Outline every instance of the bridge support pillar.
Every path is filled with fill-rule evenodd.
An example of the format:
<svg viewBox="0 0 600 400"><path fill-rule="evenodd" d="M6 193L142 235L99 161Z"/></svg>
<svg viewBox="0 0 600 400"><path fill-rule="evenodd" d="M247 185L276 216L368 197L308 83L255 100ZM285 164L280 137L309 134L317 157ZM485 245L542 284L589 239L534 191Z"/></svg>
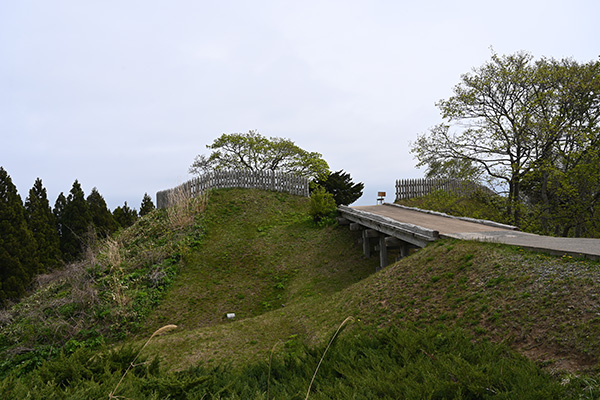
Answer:
<svg viewBox="0 0 600 400"><path fill-rule="evenodd" d="M385 237L385 245L387 249L393 249L398 252L395 261L398 261L403 258L406 257L410 254L410 249L416 246L407 242L394 237Z"/></svg>
<svg viewBox="0 0 600 400"><path fill-rule="evenodd" d="M403 243L400 248L400 258L408 257L410 249L410 245L407 243Z"/></svg>
<svg viewBox="0 0 600 400"><path fill-rule="evenodd" d="M388 265L388 255L386 241L386 237L382 235L380 236L379 237L379 246L380 264L378 269L376 270L378 271L384 268Z"/></svg>
<svg viewBox="0 0 600 400"><path fill-rule="evenodd" d="M379 236L379 234L376 230L372 229L366 229L362 231L363 241L363 250L365 257L370 258L371 254L371 247L370 238L375 238Z"/></svg>

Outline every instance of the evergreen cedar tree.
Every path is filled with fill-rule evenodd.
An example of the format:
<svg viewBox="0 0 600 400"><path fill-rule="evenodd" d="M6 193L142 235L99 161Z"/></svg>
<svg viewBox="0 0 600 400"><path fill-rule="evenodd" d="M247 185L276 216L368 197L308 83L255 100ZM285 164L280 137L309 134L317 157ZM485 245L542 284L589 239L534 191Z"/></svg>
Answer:
<svg viewBox="0 0 600 400"><path fill-rule="evenodd" d="M15 299L23 294L31 279L40 269L39 262L37 258L37 246L33 234L28 228L25 216L25 209L15 187L10 177L4 169L0 166L0 303L10 299Z"/></svg>
<svg viewBox="0 0 600 400"><path fill-rule="evenodd" d="M57 231L59 238L63 236L62 235L64 229L62 223L63 216L66 205L67 200L63 193L61 192L56 199L55 204L53 210L53 214L55 218L57 226Z"/></svg>
<svg viewBox="0 0 600 400"><path fill-rule="evenodd" d="M47 196L46 190L43 186L41 179L37 178L25 202L26 217L29 230L32 232L38 248L38 256L41 270L36 272L46 272L62 265L62 257L60 249L60 240L57 228L56 218L51 209Z"/></svg>
<svg viewBox="0 0 600 400"><path fill-rule="evenodd" d="M59 222L61 226L60 245L64 260L68 262L75 261L82 253L89 238L90 232L90 228L92 225L92 216L89 205L84 196L84 193L79 182L75 180L60 216Z"/></svg>
<svg viewBox="0 0 600 400"><path fill-rule="evenodd" d="M139 213L140 217L146 215L151 212L155 209L155 206L153 202L151 197L146 192L143 197Z"/></svg>
<svg viewBox="0 0 600 400"><path fill-rule="evenodd" d="M112 213L108 209L107 205L103 197L95 187L94 187L88 196L87 201L92 219L92 222L96 232L99 237L106 237L112 234L118 229L118 225Z"/></svg>
<svg viewBox="0 0 600 400"><path fill-rule="evenodd" d="M119 206L113 211L113 215L116 221L121 228L126 228L134 224L138 217L137 211L135 209L131 209L128 205L126 201L125 201L123 206Z"/></svg>
<svg viewBox="0 0 600 400"><path fill-rule="evenodd" d="M311 193L314 193L316 187L323 187L328 192L332 194L336 204L338 205L347 205L351 204L362 196L364 186L363 182L354 184L349 173L346 173L342 170L336 172L327 174L311 182Z"/></svg>

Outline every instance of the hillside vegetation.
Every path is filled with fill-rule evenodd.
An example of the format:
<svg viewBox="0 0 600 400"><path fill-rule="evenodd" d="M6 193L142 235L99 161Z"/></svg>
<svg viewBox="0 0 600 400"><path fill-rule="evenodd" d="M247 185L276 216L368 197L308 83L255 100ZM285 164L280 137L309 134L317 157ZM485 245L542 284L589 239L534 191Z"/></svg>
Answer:
<svg viewBox="0 0 600 400"><path fill-rule="evenodd" d="M109 396L131 398L304 398L309 390L310 398L596 398L600 393L597 372L600 350L600 267L598 263L536 254L507 246L448 240L436 242L375 274L378 258L365 259L357 242L359 235L343 227L314 225L308 213L309 199L279 193L232 189L211 192L208 198L197 199L172 209L155 211L91 250L84 261L39 279L38 289L19 303L1 312L0 342L3 359L0 392L3 398L105 398ZM165 325L177 325L161 336L148 337Z"/></svg>
<svg viewBox="0 0 600 400"><path fill-rule="evenodd" d="M464 190L459 192L440 190L436 190L424 196L398 200L396 203L402 205L421 209L441 212L453 216L468 217L493 221L501 223L510 224L510 220L506 214L507 203L505 198L489 191L479 190ZM521 226L521 230L527 231L528 226Z"/></svg>

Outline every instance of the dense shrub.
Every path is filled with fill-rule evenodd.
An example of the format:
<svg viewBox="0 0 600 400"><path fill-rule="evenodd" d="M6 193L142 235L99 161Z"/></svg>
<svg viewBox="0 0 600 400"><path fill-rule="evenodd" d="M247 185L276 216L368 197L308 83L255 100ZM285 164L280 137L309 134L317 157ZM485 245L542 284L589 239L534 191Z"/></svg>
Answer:
<svg viewBox="0 0 600 400"><path fill-rule="evenodd" d="M315 222L322 224L326 224L332 220L333 222L337 211L337 207L333 195L321 187L317 187L311 194L310 210L310 214Z"/></svg>

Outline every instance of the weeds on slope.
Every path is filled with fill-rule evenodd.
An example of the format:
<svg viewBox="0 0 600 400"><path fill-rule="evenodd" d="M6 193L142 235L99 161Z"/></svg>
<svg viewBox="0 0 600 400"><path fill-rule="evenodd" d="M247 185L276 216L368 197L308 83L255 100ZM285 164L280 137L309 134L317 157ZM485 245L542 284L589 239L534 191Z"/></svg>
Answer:
<svg viewBox="0 0 600 400"><path fill-rule="evenodd" d="M411 326L378 330L357 324L326 346L308 347L296 338L290 338L270 360L258 361L236 369L228 367L205 368L200 365L178 373L162 371L157 359L147 360L140 356L140 348L124 347L117 350L95 353L88 349L80 349L75 352L44 363L40 368L20 377L12 373L0 383L0 397L5 398L63 398L80 399L105 398L117 386L120 399L307 399L374 399L420 398L441 399L530 399L596 398L600 393L597 382L576 376L554 377L540 370L538 366L504 346L487 343L474 343L471 336L459 329L451 329L440 326L421 329ZM131 361L135 359L139 361L132 368ZM124 372L130 373L123 380Z"/></svg>
<svg viewBox="0 0 600 400"><path fill-rule="evenodd" d="M97 243L87 251L84 259L38 277L35 289L30 296L12 306L0 311L0 377L13 369L21 373L26 373L62 352L69 354L81 348L96 348L106 343L121 339L138 329L145 316L158 304L178 273L181 258L195 245L204 232L202 226L202 213L206 205L206 196L196 199L182 199L170 210L157 210L138 220L133 226Z"/></svg>

